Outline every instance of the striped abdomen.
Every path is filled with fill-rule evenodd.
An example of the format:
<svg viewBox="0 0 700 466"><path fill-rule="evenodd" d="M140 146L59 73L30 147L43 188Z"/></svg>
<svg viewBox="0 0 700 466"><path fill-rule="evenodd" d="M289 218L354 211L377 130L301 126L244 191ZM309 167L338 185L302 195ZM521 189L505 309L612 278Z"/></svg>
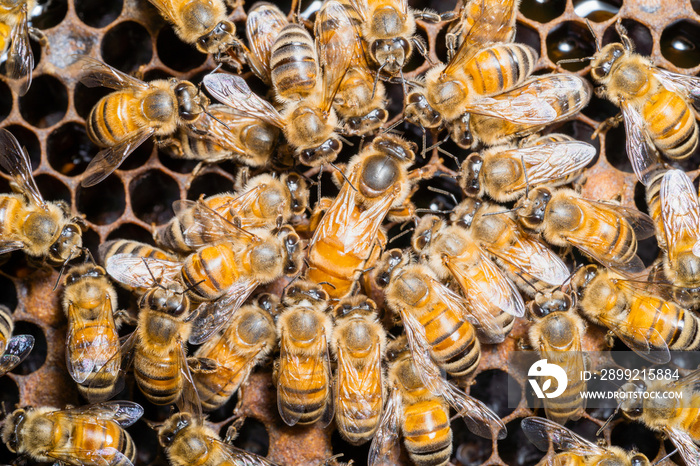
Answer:
<svg viewBox="0 0 700 466"><path fill-rule="evenodd" d="M406 449L414 463L419 466L438 466L448 464L452 451L452 434L449 413L446 407L436 397L431 399L414 403L405 403L403 411L402 430Z"/></svg>
<svg viewBox="0 0 700 466"><path fill-rule="evenodd" d="M186 287L191 289L193 299L212 301L222 296L232 284L240 279L240 273L236 259L236 253L229 242L202 248L185 259L182 269L182 276Z"/></svg>
<svg viewBox="0 0 700 466"><path fill-rule="evenodd" d="M121 361L119 353L120 349L119 337L110 314L108 321L88 321L80 328L72 330L74 322L69 321L68 334L72 337L70 341L67 354L76 373L83 381L79 383L78 388L81 393L87 397L89 395L91 399L105 399L109 397L118 378ZM95 363L90 373L80 373L79 369L84 361L91 361Z"/></svg>
<svg viewBox="0 0 700 466"><path fill-rule="evenodd" d="M150 123L136 109L141 108L142 100L133 91L116 91L100 99L91 111L87 121L87 133L91 140L99 146L104 147L114 146L121 142Z"/></svg>
<svg viewBox="0 0 700 466"><path fill-rule="evenodd" d="M678 423L680 428L689 434L691 438L696 444L700 442L700 393L694 389L686 389L683 394L684 395L683 400L679 400L682 407L680 414L681 418Z"/></svg>
<svg viewBox="0 0 700 466"><path fill-rule="evenodd" d="M634 259L637 249L637 242L636 235L631 225L614 210L602 208L591 203L575 203L582 209L584 217L590 221L582 221L577 229L562 235L577 238L581 238L583 243L590 238L595 238L599 246L598 253L602 258L607 259L613 264L625 264Z"/></svg>
<svg viewBox="0 0 700 466"><path fill-rule="evenodd" d="M12 335L14 324L12 319L10 310L6 307L4 305L0 305L0 355L2 355L7 344Z"/></svg>
<svg viewBox="0 0 700 466"><path fill-rule="evenodd" d="M693 112L686 101L676 93L661 88L659 91L650 96L641 109L641 113L646 123L645 128L656 146L664 155L672 159L683 159L689 157L698 145L698 126Z"/></svg>
<svg viewBox="0 0 700 466"><path fill-rule="evenodd" d="M180 373L179 349L175 345L171 351L152 352L140 345L135 349L134 360L134 375L139 387L149 401L157 405L167 405L177 401L181 393L183 384Z"/></svg>
<svg viewBox="0 0 700 466"><path fill-rule="evenodd" d="M277 97L282 100L300 100L305 98L315 91L320 77L316 47L314 41L308 32L303 26L296 24L289 24L281 30L271 50L270 64L272 81Z"/></svg>
<svg viewBox="0 0 700 466"><path fill-rule="evenodd" d="M471 78L473 88L476 93L483 96L495 95L511 89L521 83L530 76L538 59L536 52L529 46L521 44L495 44L480 51L470 60L465 68L466 72Z"/></svg>
<svg viewBox="0 0 700 466"><path fill-rule="evenodd" d="M651 175L650 181L645 188L646 200L650 217L653 219L655 228L658 245L662 250L667 250L665 229L663 220L660 193L663 176L664 176L666 170L661 170Z"/></svg>
<svg viewBox="0 0 700 466"><path fill-rule="evenodd" d="M64 446L75 452L75 457L67 455L63 461L81 459L87 464L108 464L112 466L126 466L127 462L117 458L115 454L107 449L111 448L121 453L133 463L135 456L135 449L133 441L129 434L114 421L91 418L85 415L85 420L79 419L72 424L70 432L66 432L61 438L66 440L70 444ZM104 460L97 461L92 455L86 453L99 451ZM56 446L55 451L61 450L60 446ZM78 452L87 452L82 454Z"/></svg>
<svg viewBox="0 0 700 466"><path fill-rule="evenodd" d="M9 239L15 235L21 234L22 223L17 220L24 220L29 212L28 209L29 206L18 196L10 195L2 195L0 198L0 236Z"/></svg>
<svg viewBox="0 0 700 466"><path fill-rule="evenodd" d="M699 318L694 314L682 308L673 302L664 300L650 295L635 295L629 300L627 314L624 319L632 327L642 329L647 332L646 336L648 340L653 341L659 336L665 341L671 350L694 350L700 346L700 333L698 329Z"/></svg>
<svg viewBox="0 0 700 466"><path fill-rule="evenodd" d="M131 254L146 258L170 261L178 261L176 256L152 245L133 240L123 239L119 239L106 242L100 248L100 253L104 263L108 258L118 254Z"/></svg>

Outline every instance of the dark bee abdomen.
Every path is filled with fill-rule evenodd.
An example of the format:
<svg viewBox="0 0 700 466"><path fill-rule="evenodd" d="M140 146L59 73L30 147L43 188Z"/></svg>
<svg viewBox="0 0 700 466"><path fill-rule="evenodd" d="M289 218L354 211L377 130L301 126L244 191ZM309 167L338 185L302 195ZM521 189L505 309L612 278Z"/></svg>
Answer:
<svg viewBox="0 0 700 466"><path fill-rule="evenodd" d="M479 95L494 95L510 89L521 83L530 76L538 59L535 51L528 46L520 44L498 44L481 50L469 63L465 70L472 78L474 89Z"/></svg>
<svg viewBox="0 0 700 466"><path fill-rule="evenodd" d="M404 416L402 429L406 448L412 460L419 466L429 466L446 465L449 461L452 451L452 435L448 413L439 401L434 400L424 401L409 405L404 408Z"/></svg>
<svg viewBox="0 0 700 466"><path fill-rule="evenodd" d="M173 352L165 356L156 355L143 351L137 350L134 356L134 374L139 387L144 394L153 404L160 405L165 405L173 403L178 400L182 387L182 382L179 371L179 363L177 353Z"/></svg>
<svg viewBox="0 0 700 466"><path fill-rule="evenodd" d="M148 123L144 121L138 122L132 117L134 108L140 108L141 100L135 97L132 92L124 91L112 93L102 98L92 109L87 121L87 129L88 135L93 142L102 147L114 146Z"/></svg>
<svg viewBox="0 0 700 466"><path fill-rule="evenodd" d="M289 24L283 28L272 47L270 63L272 83L278 96L283 99L298 100L302 99L314 92L319 76L319 70L315 44L309 33L302 26L295 24Z"/></svg>
<svg viewBox="0 0 700 466"><path fill-rule="evenodd" d="M662 90L649 98L642 111L647 123L646 127L653 141L663 154L672 159L683 159L691 155L698 143L698 127L693 112L683 98L673 92Z"/></svg>

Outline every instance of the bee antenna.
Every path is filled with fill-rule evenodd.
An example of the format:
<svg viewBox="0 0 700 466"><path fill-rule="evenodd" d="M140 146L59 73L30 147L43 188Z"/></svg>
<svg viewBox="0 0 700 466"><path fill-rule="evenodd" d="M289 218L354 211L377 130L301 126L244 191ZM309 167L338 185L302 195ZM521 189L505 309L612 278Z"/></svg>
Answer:
<svg viewBox="0 0 700 466"><path fill-rule="evenodd" d="M388 62L384 62L377 71L373 85L372 97L370 98L374 99L376 92L376 90L380 75L382 70L386 64Z"/></svg>
<svg viewBox="0 0 700 466"><path fill-rule="evenodd" d="M657 466L664 462L665 460L669 459L678 452L678 448L675 449L663 457L659 460L651 464L653 465L650 466Z"/></svg>
<svg viewBox="0 0 700 466"><path fill-rule="evenodd" d="M329 286L333 288L333 289L337 289L336 286L331 283L326 281L323 281L318 283L319 285L323 285L324 284Z"/></svg>
<svg viewBox="0 0 700 466"><path fill-rule="evenodd" d="M412 232L416 228L409 228L393 237L389 240L387 244L390 244L399 238L407 234Z"/></svg>
<svg viewBox="0 0 700 466"><path fill-rule="evenodd" d="M460 163L460 162L458 158L454 155L445 150L440 147L437 148L438 152L439 152L448 156L452 158L456 162L459 167Z"/></svg>
<svg viewBox="0 0 700 466"><path fill-rule="evenodd" d="M160 282L160 280L156 279L156 278L147 262L145 257L141 257L142 261L146 267L148 272L156 286L165 289L165 288Z"/></svg>
<svg viewBox="0 0 700 466"><path fill-rule="evenodd" d="M89 262L87 261L90 260L93 264L97 264L96 263L93 256L91 252L87 247L85 247L81 248L81 250L85 255L85 263Z"/></svg>
<svg viewBox="0 0 700 466"><path fill-rule="evenodd" d="M593 36L596 48L596 52L599 52L601 48L600 46L600 42L598 36L595 32L592 26L592 25L588 19L585 20L585 21L588 28L592 35ZM619 18L618 21L619 23Z"/></svg>
<svg viewBox="0 0 700 466"><path fill-rule="evenodd" d="M391 131L397 127L399 125L405 121L405 118L403 117L390 126L385 129L382 133L383 134L385 134Z"/></svg>
<svg viewBox="0 0 700 466"><path fill-rule="evenodd" d="M633 51L634 46L631 40L627 34L627 30L621 23L621 18L618 18L615 24L615 28L620 37L624 47L626 51Z"/></svg>
<svg viewBox="0 0 700 466"><path fill-rule="evenodd" d="M499 215L517 211L518 209L519 211L522 207L522 206L502 211L486 213L481 215L484 216Z"/></svg>
<svg viewBox="0 0 700 466"><path fill-rule="evenodd" d="M347 177L335 164L331 163L329 163L330 165L340 173L343 178L350 186L355 192L358 192L357 187L356 189Z"/></svg>
<svg viewBox="0 0 700 466"><path fill-rule="evenodd" d="M197 286L206 281L206 279L203 279L191 285L185 289L181 292L177 292L177 294L179 294L183 295Z"/></svg>
<svg viewBox="0 0 700 466"><path fill-rule="evenodd" d="M452 193L448 191L437 188L430 186L428 186L428 190L445 195L450 196L453 201L454 201L455 205L459 204L459 203L453 193Z"/></svg>
<svg viewBox="0 0 700 466"><path fill-rule="evenodd" d="M302 272L301 269L289 282L283 289L280 295L280 296L284 296L288 287L301 276ZM303 260L306 262L306 259Z"/></svg>
<svg viewBox="0 0 700 466"><path fill-rule="evenodd" d="M589 57L576 58L568 59L563 59L556 62L557 67L558 66L563 63L579 63L584 61L591 60L595 57L591 56Z"/></svg>
<svg viewBox="0 0 700 466"><path fill-rule="evenodd" d="M208 110L204 109L203 112L210 117L230 131L231 129L229 126L209 112Z"/></svg>
<svg viewBox="0 0 700 466"><path fill-rule="evenodd" d="M530 187L528 178L527 174L527 170L524 161L524 157L521 153L521 165L523 170L523 174L526 184L526 188L525 197L527 198L529 195L529 191Z"/></svg>
<svg viewBox="0 0 700 466"><path fill-rule="evenodd" d="M346 138L339 134L337 134L337 137L345 144L350 147L354 147L354 144Z"/></svg>
<svg viewBox="0 0 700 466"><path fill-rule="evenodd" d="M68 263L69 262L74 258L78 256L79 254L73 255L75 254L71 253L68 258L64 261L59 271L59 274L52 290L52 292L56 290L60 282L60 280L63 274ZM83 247L78 250L82 252Z"/></svg>
<svg viewBox="0 0 700 466"><path fill-rule="evenodd" d="M612 420L616 415L620 409L622 403L622 399L613 412L608 418L605 422L596 433L596 436L600 436L602 432Z"/></svg>
<svg viewBox="0 0 700 466"><path fill-rule="evenodd" d="M417 213L435 213L444 214L446 215L451 213L451 211L442 210L438 210L426 208L421 208L419 209L415 209L416 214Z"/></svg>

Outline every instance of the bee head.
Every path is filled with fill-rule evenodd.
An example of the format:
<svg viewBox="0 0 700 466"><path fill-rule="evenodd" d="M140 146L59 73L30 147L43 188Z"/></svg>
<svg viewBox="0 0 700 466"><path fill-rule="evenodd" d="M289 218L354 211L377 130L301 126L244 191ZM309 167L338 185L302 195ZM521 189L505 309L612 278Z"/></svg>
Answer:
<svg viewBox="0 0 700 466"><path fill-rule="evenodd" d="M347 118L345 123L347 135L358 136L368 134L373 132L382 126L388 119L388 112L382 108L376 108L362 116L355 116Z"/></svg>
<svg viewBox="0 0 700 466"><path fill-rule="evenodd" d="M308 205L309 191L306 181L297 173L292 173L285 175L283 175L282 180L285 184L290 194L291 202L290 208L294 214L299 215L303 213Z"/></svg>
<svg viewBox="0 0 700 466"><path fill-rule="evenodd" d="M542 225L548 204L552 197L552 193L550 189L545 187L537 187L529 191L528 196L520 199L516 204L514 209L517 213L520 220L526 228L536 230Z"/></svg>
<svg viewBox="0 0 700 466"><path fill-rule="evenodd" d="M384 70L388 74L392 76L399 74L407 62L412 52L412 46L410 41L402 37L397 38L381 39L373 41L370 47L370 53L372 58L380 65L380 69Z"/></svg>
<svg viewBox="0 0 700 466"><path fill-rule="evenodd" d="M596 54L595 58L591 61L591 76L595 81L600 82L606 79L609 75L616 61L625 54L625 49L622 43L613 43L606 46Z"/></svg>
<svg viewBox="0 0 700 466"><path fill-rule="evenodd" d="M437 128L443 124L442 116L430 105L424 93L418 91L414 91L408 95L405 113L406 120L424 128Z"/></svg>
<svg viewBox="0 0 700 466"><path fill-rule="evenodd" d="M623 385L619 390L621 392L626 394L620 404L620 409L624 416L632 420L640 418L643 413L643 397L639 395L646 390L646 384L641 380L637 380L635 381L631 381Z"/></svg>
<svg viewBox="0 0 700 466"><path fill-rule="evenodd" d="M55 265L66 263L79 256L83 252L82 241L82 229L79 222L72 221L63 227L59 236L55 242L49 247L48 261Z"/></svg>
<svg viewBox="0 0 700 466"><path fill-rule="evenodd" d="M479 196L481 189L480 175L483 165L483 159L476 153L471 153L463 163L460 172L459 183L465 194L471 197Z"/></svg>
<svg viewBox="0 0 700 466"><path fill-rule="evenodd" d="M375 281L380 288L386 288L390 283L396 269L403 265L406 265L409 259L400 249L396 248L385 252L377 266L377 269Z"/></svg>
<svg viewBox="0 0 700 466"><path fill-rule="evenodd" d="M9 450L13 453L17 453L18 450L21 443L20 441L21 431L27 417L27 412L23 409L17 409L8 416L4 421L4 425L2 434L4 442Z"/></svg>
<svg viewBox="0 0 700 466"><path fill-rule="evenodd" d="M537 293L534 300L531 301L529 309L532 315L538 318L544 317L554 312L565 312L573 306L573 300L571 295L565 293L560 290L556 290L551 293Z"/></svg>
<svg viewBox="0 0 700 466"><path fill-rule="evenodd" d="M218 23L213 29L199 38L196 43L196 46L199 51L206 54L217 54L225 52L230 46L238 42L235 36L236 30L235 26L231 21L223 20Z"/></svg>
<svg viewBox="0 0 700 466"><path fill-rule="evenodd" d="M307 149L301 150L299 154L299 158L302 164L312 166L321 165L321 164L334 161L342 148L342 142L335 136L331 136L319 146Z"/></svg>
<svg viewBox="0 0 700 466"><path fill-rule="evenodd" d="M377 304L372 300L363 296L358 295L353 297L343 299L333 308L333 314L338 318L345 317L355 312L368 313L375 313L377 310Z"/></svg>
<svg viewBox="0 0 700 466"><path fill-rule="evenodd" d="M208 99L202 94L196 86L188 81L179 81L174 90L177 100L179 117L188 122L196 120L201 114L208 103Z"/></svg>
<svg viewBox="0 0 700 466"><path fill-rule="evenodd" d="M154 287L148 290L141 298L141 307L160 312L176 317L181 316L189 310L190 304L189 300L181 286L177 283L170 283L167 287L160 285Z"/></svg>
<svg viewBox="0 0 700 466"><path fill-rule="evenodd" d="M178 434L180 432L193 424L194 420L190 413L183 412L181 413L177 413L170 417L158 430L158 436L160 445L165 448L171 445Z"/></svg>

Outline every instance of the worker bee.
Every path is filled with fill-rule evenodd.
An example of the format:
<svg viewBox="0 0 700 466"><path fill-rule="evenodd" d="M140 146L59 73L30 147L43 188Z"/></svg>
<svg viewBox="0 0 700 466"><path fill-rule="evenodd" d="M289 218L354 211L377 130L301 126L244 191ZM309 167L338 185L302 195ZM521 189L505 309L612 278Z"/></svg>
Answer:
<svg viewBox="0 0 700 466"><path fill-rule="evenodd" d="M18 335L12 336L14 325L10 310L6 306L0 305L0 377L10 371L22 362L30 353L34 345L35 340L32 335Z"/></svg>
<svg viewBox="0 0 700 466"><path fill-rule="evenodd" d="M71 376L78 384L78 389L87 399L90 392L94 392L94 399L103 398L102 393L112 393L119 374L121 359L119 354L120 342L114 315L117 311L117 299L116 292L102 267L88 263L71 268L67 273L62 304L68 320L68 327L66 341L66 366ZM102 369L109 362L109 367ZM95 380L99 373L100 380Z"/></svg>
<svg viewBox="0 0 700 466"><path fill-rule="evenodd" d="M634 209L583 198L572 190L568 189L553 190L547 187L540 186L530 190L529 194L518 201L514 209L521 225L529 229L541 232L548 242L557 246L574 246L587 255L604 265L629 274L641 272L644 268L642 261L636 254L638 241L652 236L654 232L654 224L650 217Z"/></svg>
<svg viewBox="0 0 700 466"><path fill-rule="evenodd" d="M697 414L700 403L700 393L697 389L697 385L700 378L700 370L696 369L685 376L675 380L662 378L655 380L650 379L631 381L621 387L620 391L626 394L620 405L620 409L625 417L642 423L650 429L665 434L672 442L688 466L697 465L700 457L700 419Z"/></svg>
<svg viewBox="0 0 700 466"><path fill-rule="evenodd" d="M13 177L12 186L16 193L0 195L0 255L16 250L22 250L30 256L40 258L51 265L67 264L71 260L79 256L83 251L81 235L86 223L79 217L70 217L69 207L64 202L46 202L41 195L32 174L31 163L27 153L12 134L5 129L0 129L0 165Z"/></svg>
<svg viewBox="0 0 700 466"><path fill-rule="evenodd" d="M263 81L268 85L272 84L271 79L270 58L273 45L276 39L283 28L289 24L287 17L277 6L269 2L259 1L254 4L247 13L246 24L246 36L251 50L247 58L252 71Z"/></svg>
<svg viewBox="0 0 700 466"><path fill-rule="evenodd" d="M386 301L390 308L401 317L406 334L412 334L411 339L420 339L422 347L427 347L432 358L439 367L454 376L467 376L476 370L481 359L481 349L476 330L470 321L470 312L465 305L463 299L440 282L430 268L423 264L411 263L410 257L396 249L385 252L377 268L377 284L385 290Z"/></svg>
<svg viewBox="0 0 700 466"><path fill-rule="evenodd" d="M446 37L449 58L460 45L465 37L470 37L472 45L492 43L511 43L515 37L516 22L519 0L463 0L459 6L460 19L449 27ZM477 23L480 26L471 31Z"/></svg>
<svg viewBox="0 0 700 466"><path fill-rule="evenodd" d="M198 239L200 244L207 242L195 237L210 232L212 225L196 223L207 219L192 210L205 206L220 215L226 220L244 229L257 228L270 228L288 221L295 215L301 215L307 208L309 192L306 181L296 173L282 174L279 178L266 174L259 175L249 180L239 193L225 193L201 199L198 203L176 201L173 206L175 217L155 232L156 242L169 249L183 253L190 253L195 249L187 244Z"/></svg>
<svg viewBox="0 0 700 466"><path fill-rule="evenodd" d="M675 350L694 350L700 346L699 318L693 313L684 309L671 300L673 287L628 280L610 270L593 265L589 265L576 272L572 280L572 287L578 293L580 308L585 317L597 324L605 326L633 350L650 361L664 363L670 359L669 348Z"/></svg>
<svg viewBox="0 0 700 466"><path fill-rule="evenodd" d="M90 138L95 144L103 148L91 161L85 172L85 176L81 184L86 187L95 185L111 174L139 146L151 136L172 136L180 126L191 126L205 111L209 101L192 82L174 79L156 80L146 83L87 56L77 56L77 63L81 64L83 72L80 82L89 87L103 86L116 90L103 98L93 107L87 120L87 131ZM142 109L135 113L134 108Z"/></svg>
<svg viewBox="0 0 700 466"><path fill-rule="evenodd" d="M521 423L521 427L528 439L542 451L548 451L550 440L555 450L562 451L553 458L539 463L541 465L557 464L563 466L648 466L652 464L645 455L634 451L630 452L618 447L612 446L602 447L583 438L556 422L537 417L527 417Z"/></svg>
<svg viewBox="0 0 700 466"><path fill-rule="evenodd" d="M271 295L265 294L257 296L257 302L240 308L218 336L208 341L195 352L194 357L210 359L215 362L215 370L211 372L194 373L194 382L204 409L213 410L221 406L243 385L254 368L269 355L276 345L277 334L272 314L276 307L276 299Z"/></svg>
<svg viewBox="0 0 700 466"><path fill-rule="evenodd" d="M236 465L255 466L275 466L275 464L262 457L238 448L226 442L222 441L214 429L206 426L202 417L188 412L180 412L174 414L157 429L159 442L164 449L170 464L174 466L189 466L195 464L202 466Z"/></svg>
<svg viewBox="0 0 700 466"><path fill-rule="evenodd" d="M515 285L500 270L480 248L468 230L456 225L446 226L443 221L433 215L423 217L415 231L412 241L414 249L424 257L430 267L441 280L452 278L461 288L466 299L466 305L470 315L474 317L480 339L490 343L501 342L514 326L514 317L522 317L525 312L525 305Z"/></svg>
<svg viewBox="0 0 700 466"><path fill-rule="evenodd" d="M349 4L334 2L326 2L316 17L315 27L317 40L325 47L352 47L350 66L342 80L334 99L334 108L343 123L345 134L354 135L364 135L372 133L384 124L389 116L385 108L386 102L386 95L384 85L375 78L369 68L364 51L364 45L360 36L358 18L353 18L355 11ZM344 9L346 14L339 14L340 9Z"/></svg>
<svg viewBox="0 0 700 466"><path fill-rule="evenodd" d="M657 151L670 159L677 160L689 157L698 145L698 127L690 101L700 96L700 78L674 73L655 67L650 59L634 52L634 45L618 19L616 29L623 42L610 44L601 49L597 43L597 51L591 62L591 75L594 81L601 86L596 91L599 96L605 97L620 108L626 131L626 145L627 153L635 173L643 184L648 184L652 173L659 165L656 155ZM611 121L620 122L618 117Z"/></svg>
<svg viewBox="0 0 700 466"><path fill-rule="evenodd" d="M41 42L47 42L44 34L39 30L29 26L29 17L37 6L37 0L5 0L0 5L0 26L2 30L3 41L0 50L3 55L7 51L6 69L8 77L20 81L16 87L18 95L22 96L26 94L32 82L32 73L34 66L34 58L30 42L30 36Z"/></svg>
<svg viewBox="0 0 700 466"><path fill-rule="evenodd" d="M325 282L324 287L331 298L340 298L351 293L354 283L359 279L363 267L377 259L384 233L379 229L386 215L409 215L413 208L408 197L410 185L416 173L409 173L408 168L414 161L414 148L411 143L392 135L383 135L376 138L361 152L350 161L346 170L346 179L338 195L330 204L316 229L309 245L307 278L317 283Z"/></svg>
<svg viewBox="0 0 700 466"><path fill-rule="evenodd" d="M570 419L576 421L583 414L587 400L580 395L586 390L586 382L582 378L586 365L581 343L585 332L585 322L574 310L574 296L559 288L543 292L538 292L528 306L529 314L534 321L528 331L530 345L539 352L540 357L564 369L568 381L565 391L557 397L544 399L545 410L548 418L563 425Z"/></svg>
<svg viewBox="0 0 700 466"><path fill-rule="evenodd" d="M450 425L449 405L454 407L459 415L463 418L471 432L486 438L492 438L494 430L498 439L506 438L506 427L496 414L479 401L466 395L442 377L437 369L423 353L406 350L406 338L400 337L389 346L388 352L390 360L388 375L390 394L382 419L380 427L371 444L368 463L372 466L388 460L389 452L402 432L404 439L404 444L412 461L419 466L448 464L452 450L452 433Z"/></svg>
<svg viewBox="0 0 700 466"><path fill-rule="evenodd" d="M152 259L174 262L180 260L177 256L164 250L148 244L133 240L121 239L116 239L105 242L99 245L98 254L103 264L106 264L111 257L118 254L127 254ZM148 291L148 287L142 286L138 288L133 288L123 283L119 283L122 287L133 292L139 296Z"/></svg>
<svg viewBox="0 0 700 466"><path fill-rule="evenodd" d="M57 461L67 464L79 466L131 466L136 454L133 440L124 429L138 420L143 415L143 408L137 404L129 401L115 401L61 410L53 407L24 408L17 409L5 419L2 433L4 442L11 452L26 455L38 462L48 462Z"/></svg>
<svg viewBox="0 0 700 466"><path fill-rule="evenodd" d="M557 186L568 183L575 177L592 161L596 154L595 148L589 144L577 141L563 134L552 134L524 140L517 146L513 144L488 148L480 153L473 153L463 162L460 177L460 185L465 193L469 196L481 198L486 194L498 202L507 202L515 200L522 196L528 188L542 184Z"/></svg>
<svg viewBox="0 0 700 466"><path fill-rule="evenodd" d="M360 295L342 299L333 311L336 321L331 340L331 348L337 360L337 368L334 389L336 417L336 424L342 437L352 444L357 445L370 440L378 429L383 410L385 377L382 365L386 348L386 332L377 318L377 308L375 302Z"/></svg>
<svg viewBox="0 0 700 466"><path fill-rule="evenodd" d="M287 425L310 424L320 420L322 426L329 424L333 417L332 380L328 344L331 340L332 328L332 318L324 312L328 302L328 294L318 285L308 282L296 282L287 289L282 301L285 307L278 319L277 330L280 340L280 356L275 365L278 410L282 419Z"/></svg>

